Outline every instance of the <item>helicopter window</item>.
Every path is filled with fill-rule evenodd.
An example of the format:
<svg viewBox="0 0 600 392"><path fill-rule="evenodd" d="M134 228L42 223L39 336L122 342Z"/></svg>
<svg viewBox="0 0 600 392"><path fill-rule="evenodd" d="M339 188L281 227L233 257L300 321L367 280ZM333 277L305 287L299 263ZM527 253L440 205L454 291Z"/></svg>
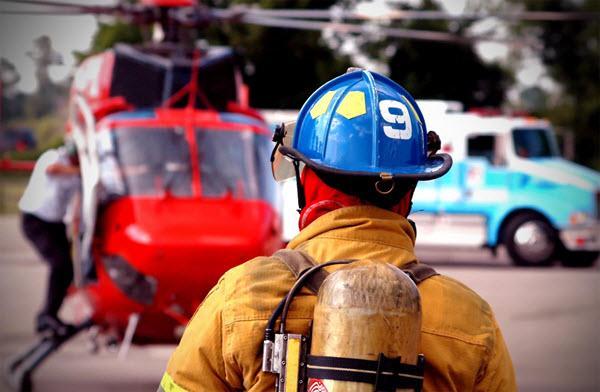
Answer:
<svg viewBox="0 0 600 392"><path fill-rule="evenodd" d="M107 201L123 195L126 193L122 175L115 155L114 138L114 134L106 129L97 133L97 150L99 162L99 169L100 181L102 185L100 195L101 201Z"/></svg>
<svg viewBox="0 0 600 392"><path fill-rule="evenodd" d="M114 148L113 154L104 158L106 170L114 169L115 164L118 166L124 189L126 194L137 195L163 195L166 191L176 196L192 196L191 168L188 145L186 141L183 129L174 128L121 127L115 129L113 138Z"/></svg>
<svg viewBox="0 0 600 392"><path fill-rule="evenodd" d="M197 139L203 196L222 197L230 196L235 198L252 199L264 199L275 205L275 184L271 177L269 165L269 157L272 147L268 137L248 131L239 131L208 129L197 129Z"/></svg>

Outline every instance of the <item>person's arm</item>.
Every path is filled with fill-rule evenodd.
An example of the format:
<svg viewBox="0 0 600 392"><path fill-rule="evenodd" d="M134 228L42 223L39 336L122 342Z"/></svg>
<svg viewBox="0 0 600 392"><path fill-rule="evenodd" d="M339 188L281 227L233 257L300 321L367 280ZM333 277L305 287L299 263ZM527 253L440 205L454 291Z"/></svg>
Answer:
<svg viewBox="0 0 600 392"><path fill-rule="evenodd" d="M479 380L474 391L505 392L517 391L516 381L513 364L500 329L494 318L494 341L483 376Z"/></svg>
<svg viewBox="0 0 600 392"><path fill-rule="evenodd" d="M207 391L228 391L233 390L226 380L225 369L222 348L223 335L221 313L225 299L221 280L211 291L197 310L187 327L183 336L178 346L170 358L166 371L161 381L158 392Z"/></svg>
<svg viewBox="0 0 600 392"><path fill-rule="evenodd" d="M50 175L77 175L81 172L79 166L66 164L57 162L48 166L46 169L46 173Z"/></svg>

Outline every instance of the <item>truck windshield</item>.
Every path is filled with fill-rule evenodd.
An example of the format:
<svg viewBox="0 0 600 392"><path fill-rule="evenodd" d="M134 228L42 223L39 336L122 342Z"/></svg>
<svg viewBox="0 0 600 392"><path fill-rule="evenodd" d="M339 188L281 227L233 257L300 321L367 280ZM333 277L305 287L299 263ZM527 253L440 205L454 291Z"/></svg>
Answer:
<svg viewBox="0 0 600 392"><path fill-rule="evenodd" d="M269 158L273 145L267 136L248 131L243 131L212 129L200 129L195 130L198 149L202 194L209 197L228 197L248 199L263 199L275 205L276 185L271 174Z"/></svg>
<svg viewBox="0 0 600 392"><path fill-rule="evenodd" d="M557 148L551 133L548 129L514 129L512 132L512 137L516 154L520 157L525 158L540 158L553 157L558 155Z"/></svg>
<svg viewBox="0 0 600 392"><path fill-rule="evenodd" d="M183 128L120 127L111 132L105 132L98 145L100 162L101 180L105 191L111 196L124 195L162 195L167 191L176 196L190 196L192 192L191 169L189 150L185 137Z"/></svg>

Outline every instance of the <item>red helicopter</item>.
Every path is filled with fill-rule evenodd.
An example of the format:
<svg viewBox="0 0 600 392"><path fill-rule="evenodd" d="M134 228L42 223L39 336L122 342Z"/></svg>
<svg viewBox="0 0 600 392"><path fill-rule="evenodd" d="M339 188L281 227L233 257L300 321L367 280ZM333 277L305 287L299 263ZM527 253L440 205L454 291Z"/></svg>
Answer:
<svg viewBox="0 0 600 392"><path fill-rule="evenodd" d="M70 94L70 113L67 129L77 146L82 176L79 216L74 226L75 282L71 294L84 300L91 312L66 336L46 336L7 364L7 376L12 386L21 391L32 390L32 373L50 355L79 332L94 326L113 335L127 346L131 343L175 343L196 308L220 276L231 267L259 255L271 254L282 245L279 190L272 178L268 161L273 147L270 128L261 115L249 106L247 88L243 82L240 57L228 47L203 47L181 41L183 28L200 28L213 21L240 22L275 27L320 30L327 28L344 33L359 33L363 31L361 24L321 21L335 15L355 21L374 18L361 12L334 10L264 10L257 8L212 9L198 4L193 0L143 0L138 4L123 3L115 6L93 6L51 1L22 0L13 2L44 7L30 12L74 14L82 13L116 15L136 23L155 26L162 31L162 41L142 46L122 45L88 58L77 68ZM467 38L446 33L384 27L382 31L387 36L458 43L470 42ZM403 11L387 14L387 18L457 18L441 13L432 14L426 11Z"/></svg>
<svg viewBox="0 0 600 392"><path fill-rule="evenodd" d="M77 145L81 172L80 216L75 225L75 285L70 292L86 302L91 313L66 336L45 336L29 349L14 358L7 366L9 382L18 390L31 390L31 374L53 352L77 333L94 325L128 343L174 343L201 300L225 271L248 259L273 252L282 246L278 191L268 163L272 147L272 132L260 114L248 106L248 92L242 80L239 55L224 47L201 48L185 46L175 40L180 23L171 13L175 10L196 5L192 0L144 1L130 10L117 6L113 13L127 13L146 22L160 22L165 29L165 42L140 47L120 45L85 60L76 71L70 95L70 113L67 130Z"/></svg>

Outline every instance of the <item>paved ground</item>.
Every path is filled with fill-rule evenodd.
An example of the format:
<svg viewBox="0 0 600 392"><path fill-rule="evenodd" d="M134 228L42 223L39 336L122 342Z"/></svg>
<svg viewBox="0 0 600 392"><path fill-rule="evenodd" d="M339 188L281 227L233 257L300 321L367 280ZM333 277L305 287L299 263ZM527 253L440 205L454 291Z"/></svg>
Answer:
<svg viewBox="0 0 600 392"><path fill-rule="evenodd" d="M462 281L480 293L494 308L513 357L521 391L600 391L600 270L598 266L590 269L578 270L557 267L546 269L525 269L512 267L503 253L496 260L484 251L417 249L422 259L435 265L439 271ZM98 355L90 355L86 336L82 336L69 344L42 366L35 379L38 392L59 391L120 392L154 391L173 346L134 347L125 360L118 360L116 353L102 349ZM4 361L10 355L30 343L32 339L32 319L41 297L44 285L45 269L19 234L16 217L0 217L0 360ZM0 382L0 392L7 387Z"/></svg>

